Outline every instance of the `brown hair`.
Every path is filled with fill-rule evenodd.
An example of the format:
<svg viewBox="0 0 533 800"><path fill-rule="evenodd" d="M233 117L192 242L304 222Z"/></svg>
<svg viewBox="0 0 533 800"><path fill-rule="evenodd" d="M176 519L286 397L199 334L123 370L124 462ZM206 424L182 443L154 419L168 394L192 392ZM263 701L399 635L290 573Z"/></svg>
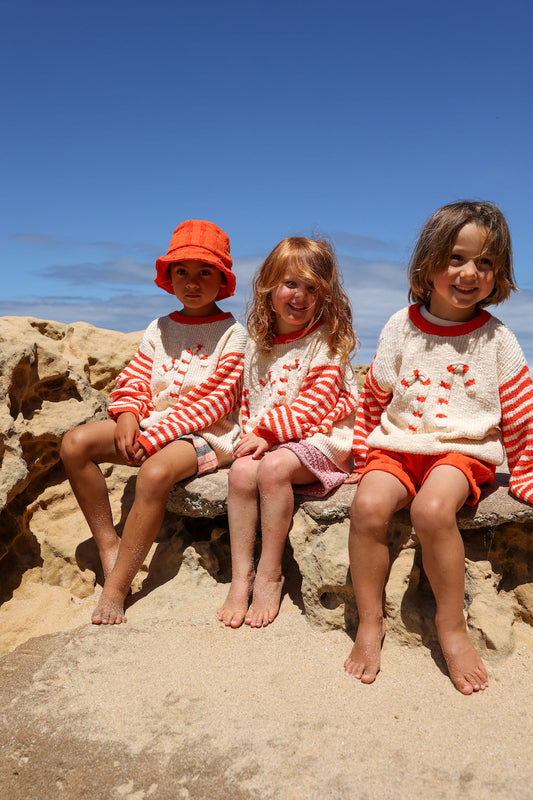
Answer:
<svg viewBox="0 0 533 800"><path fill-rule="evenodd" d="M495 285L490 295L478 304L482 306L500 303L509 298L511 291L517 291L512 263L512 250L510 232L504 216L498 207L491 203L466 200L446 205L435 212L425 223L411 257L408 268L409 290L409 300L427 305L431 293L434 275L446 266L459 232L466 224L472 223L487 230L487 235L484 245L484 252L490 253L494 264Z"/></svg>
<svg viewBox="0 0 533 800"><path fill-rule="evenodd" d="M290 237L281 241L266 258L254 277L252 285L252 296L248 305L248 329L251 337L261 351L268 352L274 344L275 332L275 314L271 301L272 291L284 281L287 274L292 272L311 282L317 289L316 311L307 328L323 320L329 328L328 345L333 352L347 359L359 344L352 325L352 313L350 303L342 284L342 278L332 245L325 239L310 239L302 237Z"/></svg>

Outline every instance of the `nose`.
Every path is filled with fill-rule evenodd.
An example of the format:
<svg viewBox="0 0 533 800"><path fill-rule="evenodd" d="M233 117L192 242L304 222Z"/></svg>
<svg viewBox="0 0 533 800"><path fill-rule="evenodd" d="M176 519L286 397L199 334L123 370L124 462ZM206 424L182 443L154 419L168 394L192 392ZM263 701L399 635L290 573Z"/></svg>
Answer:
<svg viewBox="0 0 533 800"><path fill-rule="evenodd" d="M465 261L463 265L462 264L461 274L465 275L469 277L476 277L478 271L476 262L472 259L467 260L469 261Z"/></svg>

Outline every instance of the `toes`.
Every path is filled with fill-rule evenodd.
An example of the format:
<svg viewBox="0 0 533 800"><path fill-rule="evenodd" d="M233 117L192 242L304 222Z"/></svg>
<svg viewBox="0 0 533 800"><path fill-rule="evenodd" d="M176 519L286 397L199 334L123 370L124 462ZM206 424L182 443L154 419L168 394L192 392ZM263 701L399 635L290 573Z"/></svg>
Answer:
<svg viewBox="0 0 533 800"><path fill-rule="evenodd" d="M227 614L224 621L226 625L233 628L237 628L241 626L243 622L244 618L244 611L238 611L236 612L231 612Z"/></svg>
<svg viewBox="0 0 533 800"><path fill-rule="evenodd" d="M364 670L360 678L362 683L369 684L375 681L377 673L373 669L372 671L368 670Z"/></svg>

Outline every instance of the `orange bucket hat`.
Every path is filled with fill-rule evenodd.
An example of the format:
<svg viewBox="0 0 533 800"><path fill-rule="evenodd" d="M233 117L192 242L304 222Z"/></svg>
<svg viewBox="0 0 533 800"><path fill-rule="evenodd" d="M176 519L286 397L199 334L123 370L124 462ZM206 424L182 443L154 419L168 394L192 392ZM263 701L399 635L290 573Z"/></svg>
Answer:
<svg viewBox="0 0 533 800"><path fill-rule="evenodd" d="M236 279L232 271L232 259L230 253L230 244L228 235L212 222L201 220L188 220L175 227L166 255L156 259L156 269L157 275L154 281L156 285L174 295L169 266L172 263L187 260L197 260L216 267L225 276L225 282L221 286L215 300L220 300L234 295Z"/></svg>

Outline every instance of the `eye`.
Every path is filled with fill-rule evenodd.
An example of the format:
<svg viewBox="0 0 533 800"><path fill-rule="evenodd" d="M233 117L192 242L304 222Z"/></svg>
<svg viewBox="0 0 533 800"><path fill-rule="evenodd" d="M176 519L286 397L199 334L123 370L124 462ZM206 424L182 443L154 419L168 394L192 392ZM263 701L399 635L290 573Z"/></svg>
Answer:
<svg viewBox="0 0 533 800"><path fill-rule="evenodd" d="M201 275L205 277L209 277L209 276L213 275L213 270L209 269L202 269L200 272Z"/></svg>
<svg viewBox="0 0 533 800"><path fill-rule="evenodd" d="M450 257L450 262L455 263L459 263L463 260L461 255L457 253L452 253Z"/></svg>
<svg viewBox="0 0 533 800"><path fill-rule="evenodd" d="M493 262L490 258L486 257L484 257L479 259L478 264L478 269L480 269L486 271L492 270L493 266Z"/></svg>
<svg viewBox="0 0 533 800"><path fill-rule="evenodd" d="M185 268L178 266L172 265L172 270L175 275L179 276L183 276L187 273L186 272Z"/></svg>
<svg viewBox="0 0 533 800"><path fill-rule="evenodd" d="M318 291L318 287L317 287L313 285L308 285L307 287L307 291L312 294L314 294Z"/></svg>
<svg viewBox="0 0 533 800"><path fill-rule="evenodd" d="M286 282L285 280L285 285L290 288L294 288L296 286L296 282L291 280L287 280Z"/></svg>

